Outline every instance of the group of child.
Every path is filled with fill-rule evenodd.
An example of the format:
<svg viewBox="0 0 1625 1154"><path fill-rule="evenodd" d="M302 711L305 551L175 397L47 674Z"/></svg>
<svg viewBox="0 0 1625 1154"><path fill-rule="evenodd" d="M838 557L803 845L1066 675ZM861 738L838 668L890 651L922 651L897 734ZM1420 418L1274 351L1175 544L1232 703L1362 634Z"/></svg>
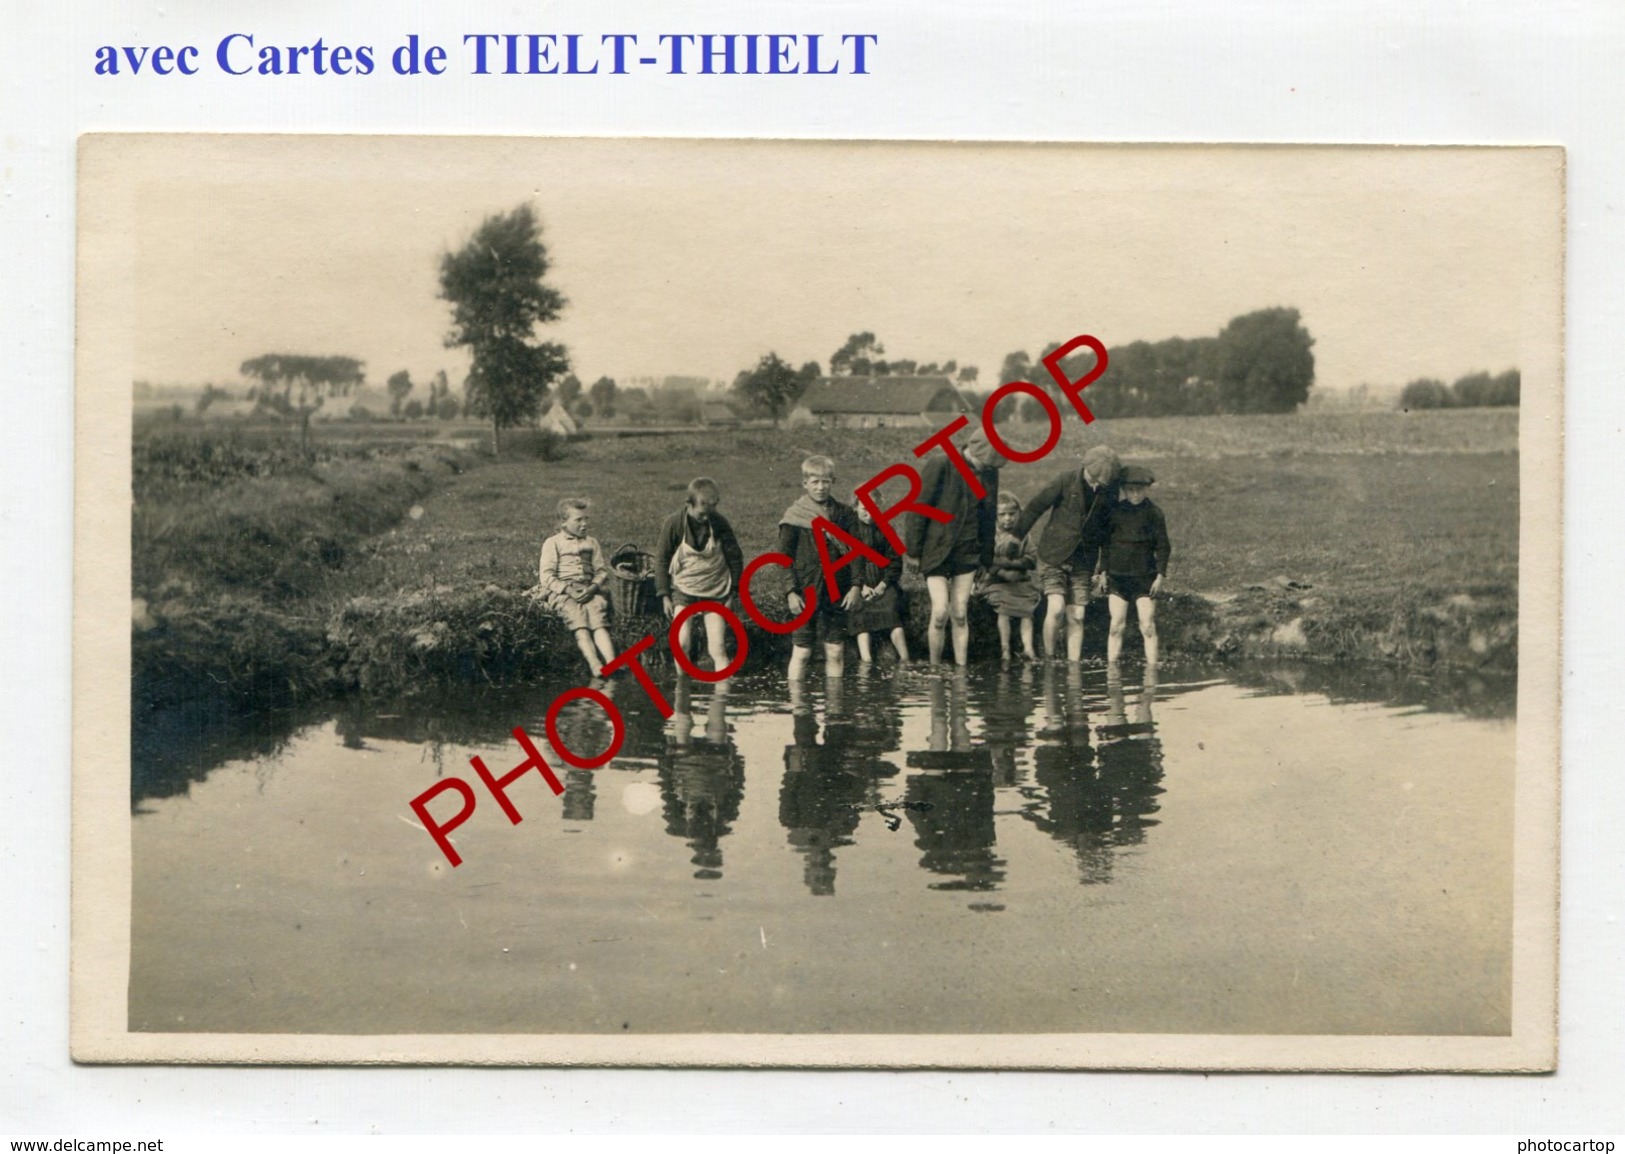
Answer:
<svg viewBox="0 0 1625 1154"><path fill-rule="evenodd" d="M962 455L984 490L980 495L945 455L927 462L918 500L950 515L946 522L905 513L902 524L907 559L923 575L932 606L927 636L930 661L938 664L951 637L956 663L965 665L968 653L968 599L980 591L997 615L1001 654L1009 661L1017 636L1026 658L1037 660L1033 620L1041 597L1047 602L1043 633L1045 653L1057 657L1064 621L1067 658L1081 659L1084 607L1092 594L1106 593L1109 607L1108 664L1119 662L1130 605L1136 610L1148 667L1159 660L1154 603L1164 584L1170 550L1165 518L1147 494L1155 479L1149 468L1121 464L1111 449L1099 445L1085 453L1081 467L1057 476L1026 504L997 488L1003 458L978 429L966 442ZM876 635L890 642L902 662L908 661L898 554L862 505L850 506L834 498L835 463L817 454L802 461L802 495L780 516L777 549L791 560L793 590L786 595L787 612L800 623L791 635L790 680L801 679L821 634L828 675L841 675L847 637L855 638L861 662L872 662ZM654 551L656 590L668 618L696 600L726 601L738 594L745 560L733 528L717 510L721 493L715 481L701 476L688 484L686 505L665 520ZM609 567L601 545L588 534L588 501L575 496L559 502L560 529L542 544L539 590L573 634L593 672L616 657L607 625ZM888 563L882 566L861 552L835 572L837 597L830 600L813 524L821 517ZM701 614L713 668L727 667L727 621L717 614ZM680 627L678 644L688 650L693 617ZM1036 544L1029 535L1046 512L1050 518ZM819 593L810 608L800 591L810 587ZM835 560L844 556L838 542L825 539Z"/></svg>

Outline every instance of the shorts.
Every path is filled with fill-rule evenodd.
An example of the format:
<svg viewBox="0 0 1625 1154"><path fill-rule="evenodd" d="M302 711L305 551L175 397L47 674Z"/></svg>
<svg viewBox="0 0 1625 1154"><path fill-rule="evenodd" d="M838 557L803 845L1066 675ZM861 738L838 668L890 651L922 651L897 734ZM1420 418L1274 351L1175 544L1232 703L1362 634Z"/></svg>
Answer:
<svg viewBox="0 0 1625 1154"><path fill-rule="evenodd" d="M1061 595L1069 605L1085 606L1089 600L1092 577L1079 572L1071 564L1058 566L1040 565L1040 576L1045 595Z"/></svg>
<svg viewBox="0 0 1625 1154"><path fill-rule="evenodd" d="M570 631L601 629L607 627L608 601L600 592L584 603L578 603L567 595L561 594L552 599L552 605Z"/></svg>
<svg viewBox="0 0 1625 1154"><path fill-rule="evenodd" d="M925 577L937 577L950 578L976 572L981 568L980 542L974 538L962 538L957 540L948 557L933 569L921 573Z"/></svg>
<svg viewBox="0 0 1625 1154"><path fill-rule="evenodd" d="M819 588L815 609L805 623L791 634L792 646L800 648L813 648L817 641L821 622L824 633L823 639L826 644L843 643L848 634L847 615L838 603L832 605L827 599L827 590Z"/></svg>
<svg viewBox="0 0 1625 1154"><path fill-rule="evenodd" d="M692 604L704 601L717 601L726 604L731 594L726 593L720 596L712 597L700 597L685 593L673 587L668 595L672 601L674 612Z"/></svg>
<svg viewBox="0 0 1625 1154"><path fill-rule="evenodd" d="M1128 576L1107 574L1107 591L1112 595L1131 602L1151 596L1151 586L1156 579L1155 575Z"/></svg>

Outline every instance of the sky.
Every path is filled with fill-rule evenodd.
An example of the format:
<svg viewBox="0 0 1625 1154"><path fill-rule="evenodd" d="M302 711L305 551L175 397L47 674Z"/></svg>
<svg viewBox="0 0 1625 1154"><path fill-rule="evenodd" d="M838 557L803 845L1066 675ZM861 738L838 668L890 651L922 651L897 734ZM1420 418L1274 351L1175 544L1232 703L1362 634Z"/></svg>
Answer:
<svg viewBox="0 0 1625 1154"><path fill-rule="evenodd" d="M443 347L450 311L438 294L439 257L463 245L485 217L530 202L542 221L553 283L569 300L562 317L537 335L566 344L582 380L677 374L729 379L768 352L823 365L852 331L874 331L891 356L979 365L983 384L994 380L1004 356L1089 332L1108 344L1216 334L1232 317L1261 307L1296 306L1313 338L1320 389L1516 367L1541 286L1560 274L1560 154L1543 150L1141 146L395 137L158 136L122 139L82 183L81 222L117 230L132 253L132 380L235 383L241 361L271 351L359 357L374 384L403 367L421 382L443 367L456 385L468 368L465 351ZM126 207L100 225L98 206Z"/></svg>

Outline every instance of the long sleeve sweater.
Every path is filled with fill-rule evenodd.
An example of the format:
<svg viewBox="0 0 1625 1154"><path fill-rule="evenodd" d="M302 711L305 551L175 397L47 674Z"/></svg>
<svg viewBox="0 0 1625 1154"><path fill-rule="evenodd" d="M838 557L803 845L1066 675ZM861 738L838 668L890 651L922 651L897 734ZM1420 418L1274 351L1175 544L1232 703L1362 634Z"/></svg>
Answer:
<svg viewBox="0 0 1625 1154"><path fill-rule="evenodd" d="M731 524L719 513L712 512L708 522L695 523L684 509L668 517L664 524L654 554L655 577L658 595L667 596L671 591L671 561L685 537L691 547L698 550L704 548L711 534L715 534L732 578L734 590L738 589L744 563L742 551Z"/></svg>
<svg viewBox="0 0 1625 1154"><path fill-rule="evenodd" d="M1100 569L1116 576L1165 576L1171 551L1165 518L1160 508L1148 499L1136 505L1121 501L1113 507L1108 522L1107 539L1101 553Z"/></svg>
<svg viewBox="0 0 1625 1154"><path fill-rule="evenodd" d="M821 591L820 597L828 595L812 529L781 522L778 535L778 551L790 557L797 592L810 585ZM828 502L829 511L823 514L832 524L852 536L858 536L859 523L852 508L833 498ZM837 575L837 585L843 594L852 587L852 565L841 569ZM828 543L833 561L841 552L838 542L832 540Z"/></svg>

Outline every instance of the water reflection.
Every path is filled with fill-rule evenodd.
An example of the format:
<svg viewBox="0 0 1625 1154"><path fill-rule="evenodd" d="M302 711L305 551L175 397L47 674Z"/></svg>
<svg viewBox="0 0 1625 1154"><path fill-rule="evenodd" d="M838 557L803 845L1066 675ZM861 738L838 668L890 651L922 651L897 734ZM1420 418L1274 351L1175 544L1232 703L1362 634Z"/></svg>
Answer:
<svg viewBox="0 0 1625 1154"><path fill-rule="evenodd" d="M1048 667L1044 673L1045 724L1034 752L1036 788L1022 791L1027 800L1021 816L1073 851L1082 884L1095 885L1110 882L1118 850L1143 843L1146 829L1156 824L1157 796L1162 793L1163 757L1152 714L1158 685L1154 671L1148 674L1137 696L1133 722L1128 719L1125 687L1120 675L1107 674L1104 720L1091 732L1089 704L1079 669Z"/></svg>
<svg viewBox="0 0 1625 1154"><path fill-rule="evenodd" d="M1133 721L1127 715L1124 683L1116 675L1107 675L1108 704L1105 723L1097 728L1097 765L1100 794L1110 814L1109 844L1120 847L1138 845L1145 840L1145 830L1159 823L1151 815L1159 810L1158 796L1163 793L1163 750L1152 715L1158 685L1155 670L1148 669L1136 700Z"/></svg>
<svg viewBox="0 0 1625 1154"><path fill-rule="evenodd" d="M1226 678L1268 695L1322 694L1334 703L1370 702L1487 719L1513 719L1516 714L1517 675L1442 668L1425 673L1403 668L1347 663L1314 663L1277 661L1240 663L1225 669Z"/></svg>
<svg viewBox="0 0 1625 1154"><path fill-rule="evenodd" d="M612 768L656 775L665 834L685 843L694 879L723 879L728 838L738 829L752 765L759 774L783 751L777 815L784 844L801 857L804 891L819 896L835 895L843 850L856 844L865 814L873 814L870 839L907 831L930 889L985 894L1002 889L1012 866L998 836L1031 827L1068 849L1078 882L1091 886L1111 882L1124 852L1143 846L1159 819L1165 780L1164 751L1155 716L1157 703L1217 683L1192 677L1160 686L1154 670L1136 686L1113 672L1061 663L940 670L865 668L813 688L774 676L748 676L710 685L679 676L662 684L674 712L667 718L634 681L615 678L601 685L622 716L622 742ZM508 745L515 723L539 734L555 688L535 687L402 704L349 700L333 718L337 745L362 757L392 757L391 743L417 743L413 780L431 763L436 777L466 773L468 745ZM1261 692L1345 692L1367 685L1405 701L1417 701L1418 681L1279 664L1226 675ZM185 792L212 769L182 735L161 760L138 744L133 800ZM563 744L587 756L606 748L614 733L604 711L590 700L574 700L558 712L557 727ZM577 829L598 818L599 773L562 767L561 822ZM237 742L217 747L270 773L293 723L284 718L274 734L245 728ZM1450 681L1452 701L1485 679ZM748 719L749 742L739 741L739 719Z"/></svg>
<svg viewBox="0 0 1625 1154"><path fill-rule="evenodd" d="M837 869L836 849L854 844L851 836L857 828L870 785L861 767L851 760L853 728L844 711L845 686L838 678L827 683L822 741L819 721L804 681L789 682L793 741L784 750L784 775L780 789L779 822L787 832L787 842L804 857L803 882L812 894L822 896L834 895Z"/></svg>
<svg viewBox="0 0 1625 1154"><path fill-rule="evenodd" d="M983 739L991 761L994 783L1000 787L1017 785L1023 778L1018 755L1030 742L1031 730L1030 720L1035 708L1034 684L1036 673L1032 664L1019 667L1002 667L991 676L974 681L971 690L971 709L982 718Z"/></svg>
<svg viewBox="0 0 1625 1154"><path fill-rule="evenodd" d="M595 775L590 771L571 769L565 773L563 783L565 788L562 797L562 819L567 822L589 822L593 820L596 801Z"/></svg>
<svg viewBox="0 0 1625 1154"><path fill-rule="evenodd" d="M708 880L722 878L723 856L720 840L732 831L732 823L738 819L745 783L744 762L730 739L727 717L728 682L713 685L702 723L696 732L692 681L679 676L672 697L674 712L668 723L664 747L658 766L666 834L685 840L692 852L691 864L697 867L693 877Z"/></svg>
<svg viewBox="0 0 1625 1154"><path fill-rule="evenodd" d="M995 853L994 788L994 756L989 746L973 747L969 729L968 674L963 668L933 675L927 694L930 721L928 748L907 753L908 768L922 771L908 776L905 793L906 813L913 830L921 868L947 879L927 883L932 890L994 891L1005 879L1005 861ZM986 911L1002 907L978 902L971 908Z"/></svg>
<svg viewBox="0 0 1625 1154"><path fill-rule="evenodd" d="M635 1030L988 1032L1156 1030L1174 1032L1505 1032L1509 985L1512 726L1275 695L1323 675L1279 667L1258 681L1165 662L1161 681L1056 663L931 671L887 665L790 687L778 672L742 674L725 685L661 678L668 718L631 679L608 683L623 724L620 752L601 770L558 769L562 799L532 776L512 791L527 820L517 830L477 784L479 808L457 832L466 861L453 871L409 815L408 800L438 778L471 777L471 753L501 773L516 763L515 725L541 739L548 706L568 683L391 701L357 699L293 729L284 746L268 731L229 747L223 764L179 733L167 756L177 775L137 773L137 786L188 796L149 796L132 823L131 1028L340 1033ZM589 755L612 739L602 709L577 700L556 719L564 743ZM1021 983L988 961L991 950L1021 960ZM421 998L439 980L456 996ZM1194 970L1169 959L1209 958Z"/></svg>

